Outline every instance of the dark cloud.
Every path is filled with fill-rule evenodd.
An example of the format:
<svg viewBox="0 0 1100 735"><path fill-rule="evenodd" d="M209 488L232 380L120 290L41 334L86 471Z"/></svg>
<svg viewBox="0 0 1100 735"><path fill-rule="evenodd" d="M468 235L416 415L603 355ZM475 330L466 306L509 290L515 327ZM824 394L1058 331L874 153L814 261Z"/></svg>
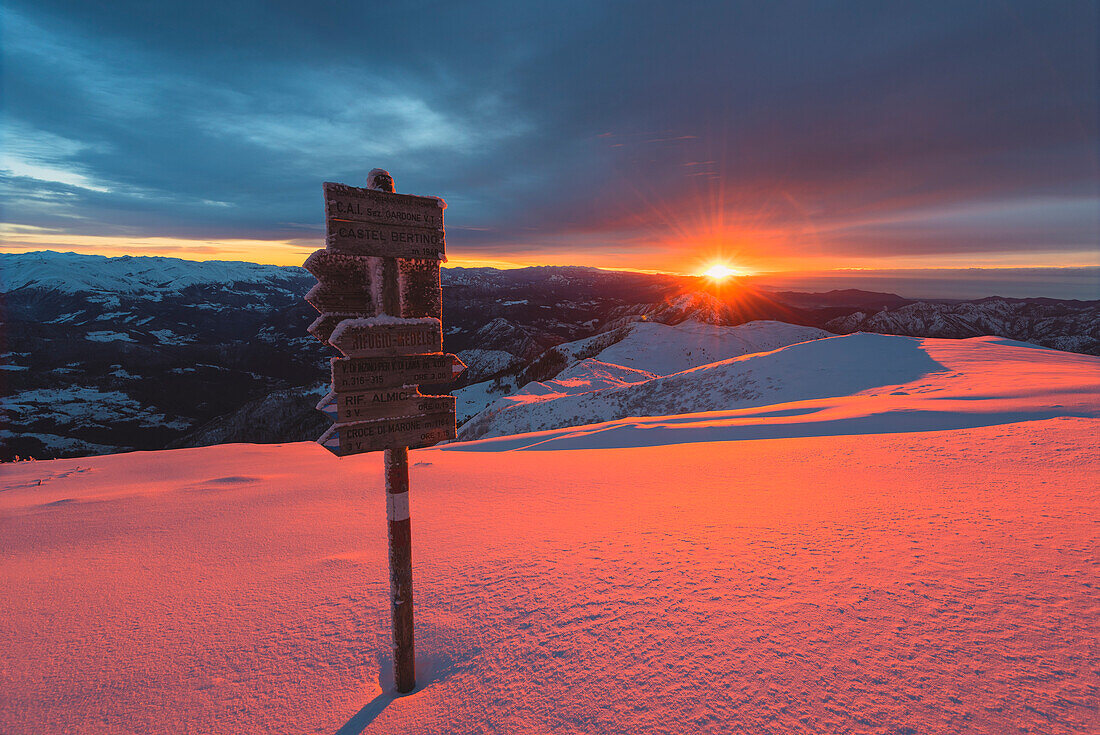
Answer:
<svg viewBox="0 0 1100 735"><path fill-rule="evenodd" d="M488 253L551 253L561 246L654 253L700 228L789 233L781 242L788 255L825 249L855 255L1094 249L1097 236L1097 9L1091 2L906 3L467 3L77 2L8 0L5 31L6 221L78 233L292 239L321 232L319 181L360 182L376 164L394 171L400 190L445 196L454 244Z"/></svg>

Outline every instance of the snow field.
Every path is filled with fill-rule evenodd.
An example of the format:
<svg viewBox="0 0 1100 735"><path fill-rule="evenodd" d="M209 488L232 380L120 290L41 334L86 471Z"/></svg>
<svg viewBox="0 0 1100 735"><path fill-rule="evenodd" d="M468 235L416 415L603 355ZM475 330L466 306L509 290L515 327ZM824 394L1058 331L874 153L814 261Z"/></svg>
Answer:
<svg viewBox="0 0 1100 735"><path fill-rule="evenodd" d="M634 322L611 333L606 332L572 342L558 345L552 349L570 364L552 380L528 383L519 387L520 395L575 394L642 381L742 355L771 350L797 343L832 336L819 329L763 320L732 326L708 324L690 320L673 325L650 322ZM511 406L518 399L499 401L502 395L515 396L517 376L506 376L502 379L508 390L493 390L494 380L475 383L454 391L458 404L459 421L464 422L492 405L492 412ZM488 374L507 365L502 361L497 368L485 357L493 351L467 350L458 355L481 374ZM478 430L466 438L497 435L495 428L486 434Z"/></svg>
<svg viewBox="0 0 1100 735"><path fill-rule="evenodd" d="M525 452L415 451L411 453L414 578L422 689L408 698L389 695L385 518L380 453L338 460L316 445L228 446L5 465L0 472L0 577L6 613L0 617L0 728L4 733L261 732L475 733L717 732L790 733L1085 733L1100 730L1097 662L1100 525L1097 510L1097 419L1061 418L965 430L677 444L637 448Z"/></svg>
<svg viewBox="0 0 1100 735"><path fill-rule="evenodd" d="M767 352L743 355L656 378L590 359L573 366L555 380L528 385L514 395L500 398L460 428L459 440L487 439L467 446L498 451L532 446L550 449L636 446L680 442L963 428L1059 416L1100 417L1100 359L993 337L951 340L858 333L800 343Z"/></svg>

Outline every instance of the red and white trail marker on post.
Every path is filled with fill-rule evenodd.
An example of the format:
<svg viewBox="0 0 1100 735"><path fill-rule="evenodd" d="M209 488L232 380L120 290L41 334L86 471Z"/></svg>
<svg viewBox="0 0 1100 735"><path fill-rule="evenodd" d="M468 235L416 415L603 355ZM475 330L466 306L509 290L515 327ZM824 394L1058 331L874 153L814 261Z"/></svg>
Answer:
<svg viewBox="0 0 1100 735"><path fill-rule="evenodd" d="M445 258L443 216L445 205L439 198L396 194L388 171L371 170L366 189L325 182L326 248L312 253L303 266L319 281L304 297L320 314L307 331L340 351L345 357L332 359L332 391L316 406L336 421L317 441L339 457L383 449L388 520L395 687L400 694L415 689L411 544L409 507L408 449L425 447L456 437L456 405L454 396L424 396L419 391L419 384L444 384L456 379L465 367L456 356L442 352L440 261Z"/></svg>

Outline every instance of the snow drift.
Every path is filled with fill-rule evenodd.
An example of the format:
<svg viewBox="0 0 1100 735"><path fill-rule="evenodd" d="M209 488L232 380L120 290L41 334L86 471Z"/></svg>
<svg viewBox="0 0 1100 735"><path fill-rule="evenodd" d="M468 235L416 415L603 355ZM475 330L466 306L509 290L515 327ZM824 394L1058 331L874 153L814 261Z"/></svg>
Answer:
<svg viewBox="0 0 1100 735"><path fill-rule="evenodd" d="M626 383L674 373L720 360L832 336L821 329L765 320L754 321L734 326L718 325L688 320L674 325L640 321L586 338L558 345L540 356L531 370L542 364L557 364L553 379L529 381L521 387L515 383L522 378L517 375L470 385L455 391L460 423L470 419L498 400L501 393L516 395L581 392L578 387L588 382L593 386L610 387L604 380L612 373ZM497 434L496 428L488 430L478 429L465 435L466 439ZM510 404L507 400L493 408L493 412Z"/></svg>
<svg viewBox="0 0 1100 735"><path fill-rule="evenodd" d="M648 377L635 371L614 381L596 379L614 368L587 360L574 368L563 382L551 381L498 400L462 427L459 440L502 437L492 442L472 444L468 447L494 450L540 446L557 449L648 445L680 441L700 441L961 428L1056 416L1100 416L1100 360L993 337L958 340L925 339L860 333L792 345L781 349L724 360L666 376Z"/></svg>
<svg viewBox="0 0 1100 735"><path fill-rule="evenodd" d="M761 393L748 408L637 419L413 451L410 461L419 688L409 697L390 692L385 511L380 453L337 459L315 444L235 445L3 465L0 480L0 731L7 733L605 733L1088 733L1100 729L1096 672L1100 456L1097 451L1100 360L987 339L957 342L857 335L795 346L634 383L609 368L602 393L630 394L660 380L678 400L733 379ZM561 395L542 404L581 400L563 377ZM733 441L765 432L784 438ZM543 451L497 451L536 445Z"/></svg>

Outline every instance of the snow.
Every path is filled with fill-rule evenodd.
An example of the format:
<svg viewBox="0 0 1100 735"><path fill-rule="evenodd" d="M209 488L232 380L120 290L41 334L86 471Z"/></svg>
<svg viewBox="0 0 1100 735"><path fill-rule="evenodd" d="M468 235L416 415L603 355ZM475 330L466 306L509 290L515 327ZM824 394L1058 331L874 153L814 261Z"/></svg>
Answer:
<svg viewBox="0 0 1100 735"><path fill-rule="evenodd" d="M459 424L463 423L482 411L489 405L502 396L514 393L518 389L515 376L502 376L501 378L479 382L451 391L456 398L456 416ZM459 357L465 362L465 352L459 353Z"/></svg>
<svg viewBox="0 0 1100 735"><path fill-rule="evenodd" d="M648 381L660 376L645 371L600 361L593 358L584 360L564 370L551 380L543 382L531 382L519 391L518 396L542 396L559 397L565 395L577 395L612 388L618 388Z"/></svg>
<svg viewBox="0 0 1100 735"><path fill-rule="evenodd" d="M481 376L489 376L497 374L519 365L521 361L516 355L503 350L481 349L474 348L458 352L457 355L466 365L474 380Z"/></svg>
<svg viewBox="0 0 1100 735"><path fill-rule="evenodd" d="M54 288L64 292L106 292L106 302L117 306L121 301L112 294L157 291L178 291L189 286L213 284L227 286L237 283L256 283L286 280L295 271L284 267L243 262L219 261L199 262L173 258L138 256L109 257L49 251L27 253L0 253L0 292L9 292L27 286Z"/></svg>
<svg viewBox="0 0 1100 735"><path fill-rule="evenodd" d="M60 452L85 452L95 454L105 454L110 452L125 451L129 447L121 447L114 445L108 445L89 442L76 438L46 433L21 431L17 434L7 429L0 429L0 439L9 440L17 436L21 438L33 438L52 450Z"/></svg>
<svg viewBox="0 0 1100 735"><path fill-rule="evenodd" d="M789 345L832 336L823 330L773 321L759 320L735 326L727 326L688 321L673 325L651 322L636 322L629 325L625 337L592 355L584 354L608 339L607 333L558 346L558 350L575 359L580 355L591 356L603 362L634 368L659 375L668 375L701 365L741 355L772 350Z"/></svg>
<svg viewBox="0 0 1100 735"><path fill-rule="evenodd" d="M55 388L39 388L14 392L0 398L0 409L10 416L12 425L29 426L40 420L77 427L98 426L107 427L119 422L137 422L138 426L177 429L189 428L189 423L178 418L173 419L146 406L122 391L103 389L91 386L71 385ZM77 440L64 437L64 442L47 442L53 448L62 449ZM20 436L34 436L21 431Z"/></svg>
<svg viewBox="0 0 1100 735"><path fill-rule="evenodd" d="M686 321L676 325L636 322L620 329L556 346L551 351L561 355L570 366L565 369L575 386L585 381L598 383L607 376L582 374L589 370L618 370L620 375L665 375L718 360L831 336L822 330L772 321L757 321L735 326L721 326L691 321ZM517 386L518 376L508 375L497 381L486 381L472 384L454 392L458 402L458 421L462 423L491 406L494 412L511 402L495 403L504 395L516 394L577 393L577 389L568 389L551 381ZM492 374L491 369L481 367L482 357L493 351L467 350L458 355L476 370L475 375ZM576 368L586 358L597 360L584 367ZM500 355L516 360L507 352ZM638 382L634 378L624 382Z"/></svg>
<svg viewBox="0 0 1100 735"><path fill-rule="evenodd" d="M3 469L1 574L7 607L0 621L0 729L11 732L347 733L682 732L1088 732L1100 725L1095 678L1097 505L1094 492L1100 460L1086 437L1100 429L1096 420L1066 418L959 431L792 439L566 452L477 453L419 449L411 454L420 691L399 699L388 693L386 539L379 453L338 461L315 444L216 447L8 465Z"/></svg>
<svg viewBox="0 0 1100 735"><path fill-rule="evenodd" d="M52 320L47 321L46 323L55 324L66 323L72 321L83 313L79 311L64 314Z"/></svg>
<svg viewBox="0 0 1100 735"><path fill-rule="evenodd" d="M961 340L927 339L859 333L793 345L782 349L725 360L667 376L621 385L593 383L576 391L522 391L499 399L460 428L459 440L502 437L495 449L544 446L548 448L634 446L680 441L706 441L961 428L1057 416L1100 417L1100 358L1057 351L1000 338L988 337Z"/></svg>
<svg viewBox="0 0 1100 735"><path fill-rule="evenodd" d="M0 732L27 733L619 733L1086 733L1100 731L1100 693L1095 672L1099 578L1100 360L987 337L962 341L852 335L730 360L599 392L628 392L662 381L738 380L750 364L763 401L747 408L623 420L545 432L532 452L530 434L412 451L410 461L419 688L409 697L390 691L388 582L381 452L337 460L316 443L224 446L12 464L0 466L0 693ZM570 380L561 375L562 401L575 400Z"/></svg>
<svg viewBox="0 0 1100 735"><path fill-rule="evenodd" d="M102 331L93 331L86 333L85 338L90 341L107 342L115 341L132 342L136 342L129 334L106 330Z"/></svg>
<svg viewBox="0 0 1100 735"><path fill-rule="evenodd" d="M330 342L334 343L339 341L345 331L349 329L363 329L378 326L414 326L424 324L440 325L440 320L432 317L412 318L405 318L382 314L376 316L364 318L349 318L342 321L336 326L330 337Z"/></svg>
<svg viewBox="0 0 1100 735"><path fill-rule="evenodd" d="M150 330L150 334L155 337L160 344L173 345L183 345L195 342L195 337L179 335L169 329L160 329L158 330Z"/></svg>

